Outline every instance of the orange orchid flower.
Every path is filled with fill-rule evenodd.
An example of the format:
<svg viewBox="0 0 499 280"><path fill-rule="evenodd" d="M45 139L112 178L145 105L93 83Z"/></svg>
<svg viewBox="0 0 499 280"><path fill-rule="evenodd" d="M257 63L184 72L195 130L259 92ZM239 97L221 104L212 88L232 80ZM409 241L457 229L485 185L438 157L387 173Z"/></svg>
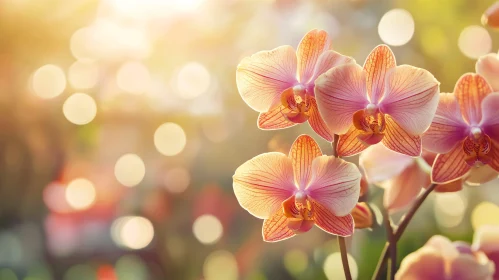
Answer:
<svg viewBox="0 0 499 280"><path fill-rule="evenodd" d="M297 52L290 46L282 46L269 51L262 51L243 59L236 69L236 81L239 93L245 102L254 110L260 112L258 120L258 127L266 130L281 129L293 126L300 123L308 122L315 132L328 141L332 142L333 136L322 119L318 111L314 92L315 80L321 74L335 66L354 61L352 58L340 54L330 49L331 47L330 39L326 31L314 29L306 34L299 44Z"/></svg>
<svg viewBox="0 0 499 280"><path fill-rule="evenodd" d="M233 177L233 186L236 197L242 207L257 218L265 219L263 225L263 240L270 242L280 241L310 230L314 224L328 233L341 236L348 236L352 234L354 229L354 222L351 213L359 198L361 174L355 165L338 158L323 155L318 145L310 136L302 135L295 140L288 155L276 152L267 153L257 156L241 165L236 171Z"/></svg>
<svg viewBox="0 0 499 280"><path fill-rule="evenodd" d="M333 68L320 76L316 81L315 92L320 112L324 120L332 132L340 135L338 143L338 155L343 156L351 156L359 153L369 146L380 142L389 149L411 156L419 156L421 152L421 135L428 129L437 107L438 102L439 82L426 70L407 65L396 66L395 58L389 47L385 45L379 45L373 50L365 61L363 68L355 63L350 63Z"/></svg>
<svg viewBox="0 0 499 280"><path fill-rule="evenodd" d="M472 73L463 75L457 82L453 93L441 93L436 115L429 129L423 137L423 142L426 149L439 154L434 161L432 172L432 181L438 183L445 183L460 179L471 171L473 167L479 167L486 164L499 173L499 118L497 112L499 108L499 93L493 93L491 87L481 75Z"/></svg>

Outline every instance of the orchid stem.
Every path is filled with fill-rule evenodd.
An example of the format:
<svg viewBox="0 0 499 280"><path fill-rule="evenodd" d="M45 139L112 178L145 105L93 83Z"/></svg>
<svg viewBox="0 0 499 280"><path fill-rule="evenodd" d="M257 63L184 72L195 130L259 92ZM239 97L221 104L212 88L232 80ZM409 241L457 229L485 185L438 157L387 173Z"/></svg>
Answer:
<svg viewBox="0 0 499 280"><path fill-rule="evenodd" d="M394 280L394 276L396 271L397 257L397 242L395 239L394 230L392 226L392 225L388 211L385 211L384 219L387 232L387 237L389 246L390 258L390 265L388 266L387 279L392 280Z"/></svg>
<svg viewBox="0 0 499 280"><path fill-rule="evenodd" d="M400 223L398 227L394 232L394 237L395 243L398 241L416 212L428 196L435 188L437 184L431 184L426 190L415 202L411 208L407 213L407 214L403 216ZM385 265L388 259L388 252L391 243L387 242L384 247L382 252L376 269L372 279L374 280L379 279Z"/></svg>
<svg viewBox="0 0 499 280"><path fill-rule="evenodd" d="M338 241L340 249L341 257L346 280L352 280L352 278L349 265L346 246L345 237L339 236L338 237Z"/></svg>
<svg viewBox="0 0 499 280"><path fill-rule="evenodd" d="M348 259L345 237L339 236L338 235L338 240L341 256L342 262L346 280L352 280ZM338 158L337 147L339 136L340 135L334 134L333 140L332 144L333 152L332 151L334 157Z"/></svg>

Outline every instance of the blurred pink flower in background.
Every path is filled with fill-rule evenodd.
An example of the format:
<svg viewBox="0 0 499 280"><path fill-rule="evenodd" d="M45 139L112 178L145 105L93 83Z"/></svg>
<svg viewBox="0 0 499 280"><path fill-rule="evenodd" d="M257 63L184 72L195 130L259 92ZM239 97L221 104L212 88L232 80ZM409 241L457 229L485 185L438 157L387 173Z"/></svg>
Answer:
<svg viewBox="0 0 499 280"><path fill-rule="evenodd" d="M380 45L373 50L365 61L363 68L353 62L342 66L335 67L319 77L316 82L316 93L319 109L326 123L333 133L340 135L338 146L338 155L343 156L351 156L359 153L371 145L381 142L389 149L412 156L419 156L421 152L421 140L420 136L429 126L434 115L438 102L439 82L426 70L407 65L396 66L395 56L388 46Z"/></svg>
<svg viewBox="0 0 499 280"><path fill-rule="evenodd" d="M294 142L288 156L276 152L266 153L255 157L241 165L235 172L233 185L235 194L241 206L254 216L265 220L263 226L263 237L265 241L275 242L289 238L297 234L310 230L314 224L323 230L334 235L347 236L352 235L354 228L354 221L350 214L359 199L361 174L356 166L341 159L323 155L318 145L310 136L301 135Z"/></svg>
<svg viewBox="0 0 499 280"><path fill-rule="evenodd" d="M486 55L479 58L476 63L475 68L477 73L484 77L491 87L492 87L493 91L499 91L499 57L497 53L491 53Z"/></svg>
<svg viewBox="0 0 499 280"><path fill-rule="evenodd" d="M495 264L496 270L494 275L494 279L499 279L499 226L495 225L484 225L477 229L475 232L472 246L473 250L483 252Z"/></svg>
<svg viewBox="0 0 499 280"><path fill-rule="evenodd" d="M487 164L498 172L499 170L499 118L497 114L499 107L499 93L492 93L492 89L485 79L477 74L469 73L462 76L457 82L453 93L442 93L436 115L429 129L423 137L425 148L439 154L435 160L432 172L432 180L437 183L447 183L463 177L475 166L480 166Z"/></svg>
<svg viewBox="0 0 499 280"><path fill-rule="evenodd" d="M444 236L436 235L429 239L427 243L420 249L406 256L402 261L400 268L394 279L406 280L451 279L462 280L491 279L494 272L494 265L483 252L474 252L469 245L463 242L452 242Z"/></svg>
<svg viewBox="0 0 499 280"><path fill-rule="evenodd" d="M242 98L251 108L260 113L258 120L258 127L262 129L280 129L290 127L308 121L315 132L328 141L333 141L332 135L319 114L315 100L314 87L316 78L332 67L353 61L353 59L330 50L331 45L329 36L325 31L314 29L306 34L300 43L296 52L291 46L282 46L270 51L261 51L249 57L244 58L238 66L236 74L237 87Z"/></svg>

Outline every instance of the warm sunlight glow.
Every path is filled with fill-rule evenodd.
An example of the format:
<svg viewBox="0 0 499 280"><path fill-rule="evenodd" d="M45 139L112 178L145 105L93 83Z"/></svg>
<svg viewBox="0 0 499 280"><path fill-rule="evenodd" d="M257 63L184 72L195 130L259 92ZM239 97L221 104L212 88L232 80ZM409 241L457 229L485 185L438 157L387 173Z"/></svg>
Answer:
<svg viewBox="0 0 499 280"><path fill-rule="evenodd" d="M162 154L168 156L173 156L179 154L184 148L186 144L186 136L184 131L180 125L173 123L164 123L155 131L154 136L154 144L157 150Z"/></svg>
<svg viewBox="0 0 499 280"><path fill-rule="evenodd" d="M151 88L151 79L149 71L145 65L139 62L127 62L121 66L117 73L116 78L117 85L124 91L134 94L139 94L143 93L147 91Z"/></svg>
<svg viewBox="0 0 499 280"><path fill-rule="evenodd" d="M211 78L209 73L207 69L201 64L196 62L192 62L183 66L178 73L176 84L177 90L179 95L183 98L188 99L192 99L197 97L207 92L210 85Z"/></svg>
<svg viewBox="0 0 499 280"><path fill-rule="evenodd" d="M396 46L402 46L410 41L414 33L415 26L414 21L411 14L407 11L402 9L393 9L384 14L379 23L378 28L378 32L380 37L382 41L389 45Z"/></svg>
<svg viewBox="0 0 499 280"><path fill-rule="evenodd" d="M487 30L481 26L473 25L474 26L469 26L463 29L459 37L458 46L462 53L469 58L476 59L490 52L492 48L492 40Z"/></svg>
<svg viewBox="0 0 499 280"><path fill-rule="evenodd" d="M75 93L67 98L63 105L63 113L67 120L74 124L81 125L87 124L91 122L95 117L97 113L97 107L95 102L93 98L87 94L81 93Z"/></svg>
<svg viewBox="0 0 499 280"><path fill-rule="evenodd" d="M342 265L341 255L338 251L328 256L325 261L323 267L326 277L330 280L340 280L345 279L344 270L343 272ZM358 279L358 267L356 262L354 258L348 253L348 260L351 273L353 279Z"/></svg>
<svg viewBox="0 0 499 280"><path fill-rule="evenodd" d="M65 90L66 86L66 78L63 70L59 67L55 65L48 64L41 67L37 69L34 73L32 77L32 88L36 95L42 98L48 99L53 98L61 94Z"/></svg>
<svg viewBox="0 0 499 280"><path fill-rule="evenodd" d="M222 236L223 232L223 227L221 223L218 218L212 215L207 214L199 217L194 221L193 228L193 232L195 236L201 243L206 244L213 244L217 242Z"/></svg>
<svg viewBox="0 0 499 280"><path fill-rule="evenodd" d="M66 189L65 196L68 203L71 207L77 210L83 210L88 208L94 204L96 197L96 191L93 183L86 179L82 178L79 178L74 180L69 183Z"/></svg>
<svg viewBox="0 0 499 280"><path fill-rule="evenodd" d="M238 280L238 265L236 259L232 253L225 251L220 250L211 253L206 259L203 266L203 274L205 280Z"/></svg>
<svg viewBox="0 0 499 280"><path fill-rule="evenodd" d="M82 60L78 60L73 63L70 67L68 71L68 78L69 82L73 88L78 89L89 89L94 87L97 83L99 76L99 72L97 64L93 62L89 61Z"/></svg>
<svg viewBox="0 0 499 280"><path fill-rule="evenodd" d="M435 196L434 205L434 209L437 223L441 226L447 228L451 228L459 225L463 220L466 209L467 204L463 196L458 193L437 193Z"/></svg>
<svg viewBox="0 0 499 280"><path fill-rule="evenodd" d="M115 165L114 171L116 178L119 182L125 186L129 187L133 187L139 184L143 179L145 175L145 165L142 159L138 155L134 154L125 154L118 159Z"/></svg>

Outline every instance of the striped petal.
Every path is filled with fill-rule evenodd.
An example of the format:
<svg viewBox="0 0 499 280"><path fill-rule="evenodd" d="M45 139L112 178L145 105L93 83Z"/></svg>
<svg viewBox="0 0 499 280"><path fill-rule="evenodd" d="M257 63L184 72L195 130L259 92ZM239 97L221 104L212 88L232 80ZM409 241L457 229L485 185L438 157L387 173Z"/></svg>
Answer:
<svg viewBox="0 0 499 280"><path fill-rule="evenodd" d="M385 115L386 124L385 135L382 140L383 145L388 148L394 151L413 157L420 156L422 152L421 145L421 136L413 135L406 131L389 115Z"/></svg>
<svg viewBox="0 0 499 280"><path fill-rule="evenodd" d="M352 125L346 134L340 135L338 140L337 151L338 156L345 157L352 156L360 153L365 150L369 146L359 141L358 137L362 132Z"/></svg>
<svg viewBox="0 0 499 280"><path fill-rule="evenodd" d="M244 101L254 110L260 112L266 112L280 104L280 96L283 91L297 83L296 74L297 62L295 50L290 46L282 46L270 51L265 51L259 52L249 57L244 58L238 66L236 73L236 81L239 93Z"/></svg>
<svg viewBox="0 0 499 280"><path fill-rule="evenodd" d="M476 125L480 122L482 117L481 106L482 101L488 94L492 92L492 89L485 79L481 76L477 74L471 73L467 73L460 77L460 78L456 84L454 91L463 117L466 122L471 125Z"/></svg>
<svg viewBox="0 0 499 280"><path fill-rule="evenodd" d="M458 143L462 141L468 135L468 126L462 118L458 102L453 93L441 93L439 103L437 109L436 114L430 127L422 137L424 148L435 153L447 153Z"/></svg>
<svg viewBox="0 0 499 280"><path fill-rule="evenodd" d="M350 213L355 206L358 200L360 192L360 184L361 174L357 167L352 163L347 162L341 159L328 156L320 156L313 160L312 167L313 176L308 187L306 189L308 194L311 198L325 207L335 215L340 216L344 216Z"/></svg>
<svg viewBox="0 0 499 280"><path fill-rule="evenodd" d="M310 92L313 92L313 88L315 84L315 79L322 74L334 67L349 63L355 63L355 61L352 57L346 56L332 50L328 50L323 52L319 58L315 67L313 75L308 85L312 87Z"/></svg>
<svg viewBox="0 0 499 280"><path fill-rule="evenodd" d="M284 240L292 237L296 235L292 230L288 228L288 218L284 214L281 209L274 213L274 214L264 221L262 231L263 240L267 242L275 242Z"/></svg>
<svg viewBox="0 0 499 280"><path fill-rule="evenodd" d="M426 70L407 65L404 65L393 68L388 72L384 95L380 105L382 112L388 114L406 131L414 135L419 135L426 131L430 125L435 114L439 101L439 83L431 73Z"/></svg>
<svg viewBox="0 0 499 280"><path fill-rule="evenodd" d="M309 111L309 117L308 121L312 129L320 136L324 139L329 142L333 142L333 134L330 130L320 114L315 99L311 99L311 103Z"/></svg>
<svg viewBox="0 0 499 280"><path fill-rule="evenodd" d="M285 114L290 114L291 110L282 105L280 105L271 110L267 112L260 113L257 124L259 129L268 130L274 130L286 128L291 127L297 124L288 120L285 116Z"/></svg>
<svg viewBox="0 0 499 280"><path fill-rule="evenodd" d="M482 109L482 119L480 125L486 134L494 140L499 142L499 113L498 115L499 109L499 92L497 93L492 93L484 98L481 105Z"/></svg>
<svg viewBox="0 0 499 280"><path fill-rule="evenodd" d="M318 77L315 83L315 94L319 110L325 122L333 133L338 134L345 134L352 124L353 118L353 114L357 111L365 108L368 103L366 95L365 73L360 66L354 63L350 63L333 68L325 73Z"/></svg>
<svg viewBox="0 0 499 280"><path fill-rule="evenodd" d="M303 189L307 186L311 179L313 175L312 167L312 163L315 158L322 156L322 153L320 148L313 138L307 135L300 135L295 141L292 145L288 157L291 159L292 163L295 181L298 186Z"/></svg>
<svg viewBox="0 0 499 280"><path fill-rule="evenodd" d="M370 53L366 60L364 64L364 69L366 73L367 81L367 91L372 104L377 104L381 98L385 88L386 75L388 71L396 66L396 62L395 57L393 53L389 47L385 45L379 45Z"/></svg>
<svg viewBox="0 0 499 280"><path fill-rule="evenodd" d="M326 207L320 203L316 202L313 202L314 207L315 211L315 224L321 229L326 232L331 234L345 237L353 234L354 230L354 221L351 213L341 217L337 216Z"/></svg>
<svg viewBox="0 0 499 280"><path fill-rule="evenodd" d="M273 152L259 155L249 160L240 166L235 172L233 179L233 186L236 197L241 206L253 215L259 218L267 218L280 208L282 202L292 195L296 188L294 184L293 169L291 160L285 154Z"/></svg>
<svg viewBox="0 0 499 280"><path fill-rule="evenodd" d="M439 154L436 158L432 168L432 181L436 183L442 184L451 182L460 178L464 176L471 168L466 162L465 159L466 154L464 153L463 148L461 143L459 143L450 151L446 154Z"/></svg>
<svg viewBox="0 0 499 280"><path fill-rule="evenodd" d="M322 53L330 49L331 41L326 31L322 30L315 29L308 32L303 38L299 44L296 54L298 63L298 73L300 78L300 82L304 84L308 83L313 77L314 71L318 60Z"/></svg>

